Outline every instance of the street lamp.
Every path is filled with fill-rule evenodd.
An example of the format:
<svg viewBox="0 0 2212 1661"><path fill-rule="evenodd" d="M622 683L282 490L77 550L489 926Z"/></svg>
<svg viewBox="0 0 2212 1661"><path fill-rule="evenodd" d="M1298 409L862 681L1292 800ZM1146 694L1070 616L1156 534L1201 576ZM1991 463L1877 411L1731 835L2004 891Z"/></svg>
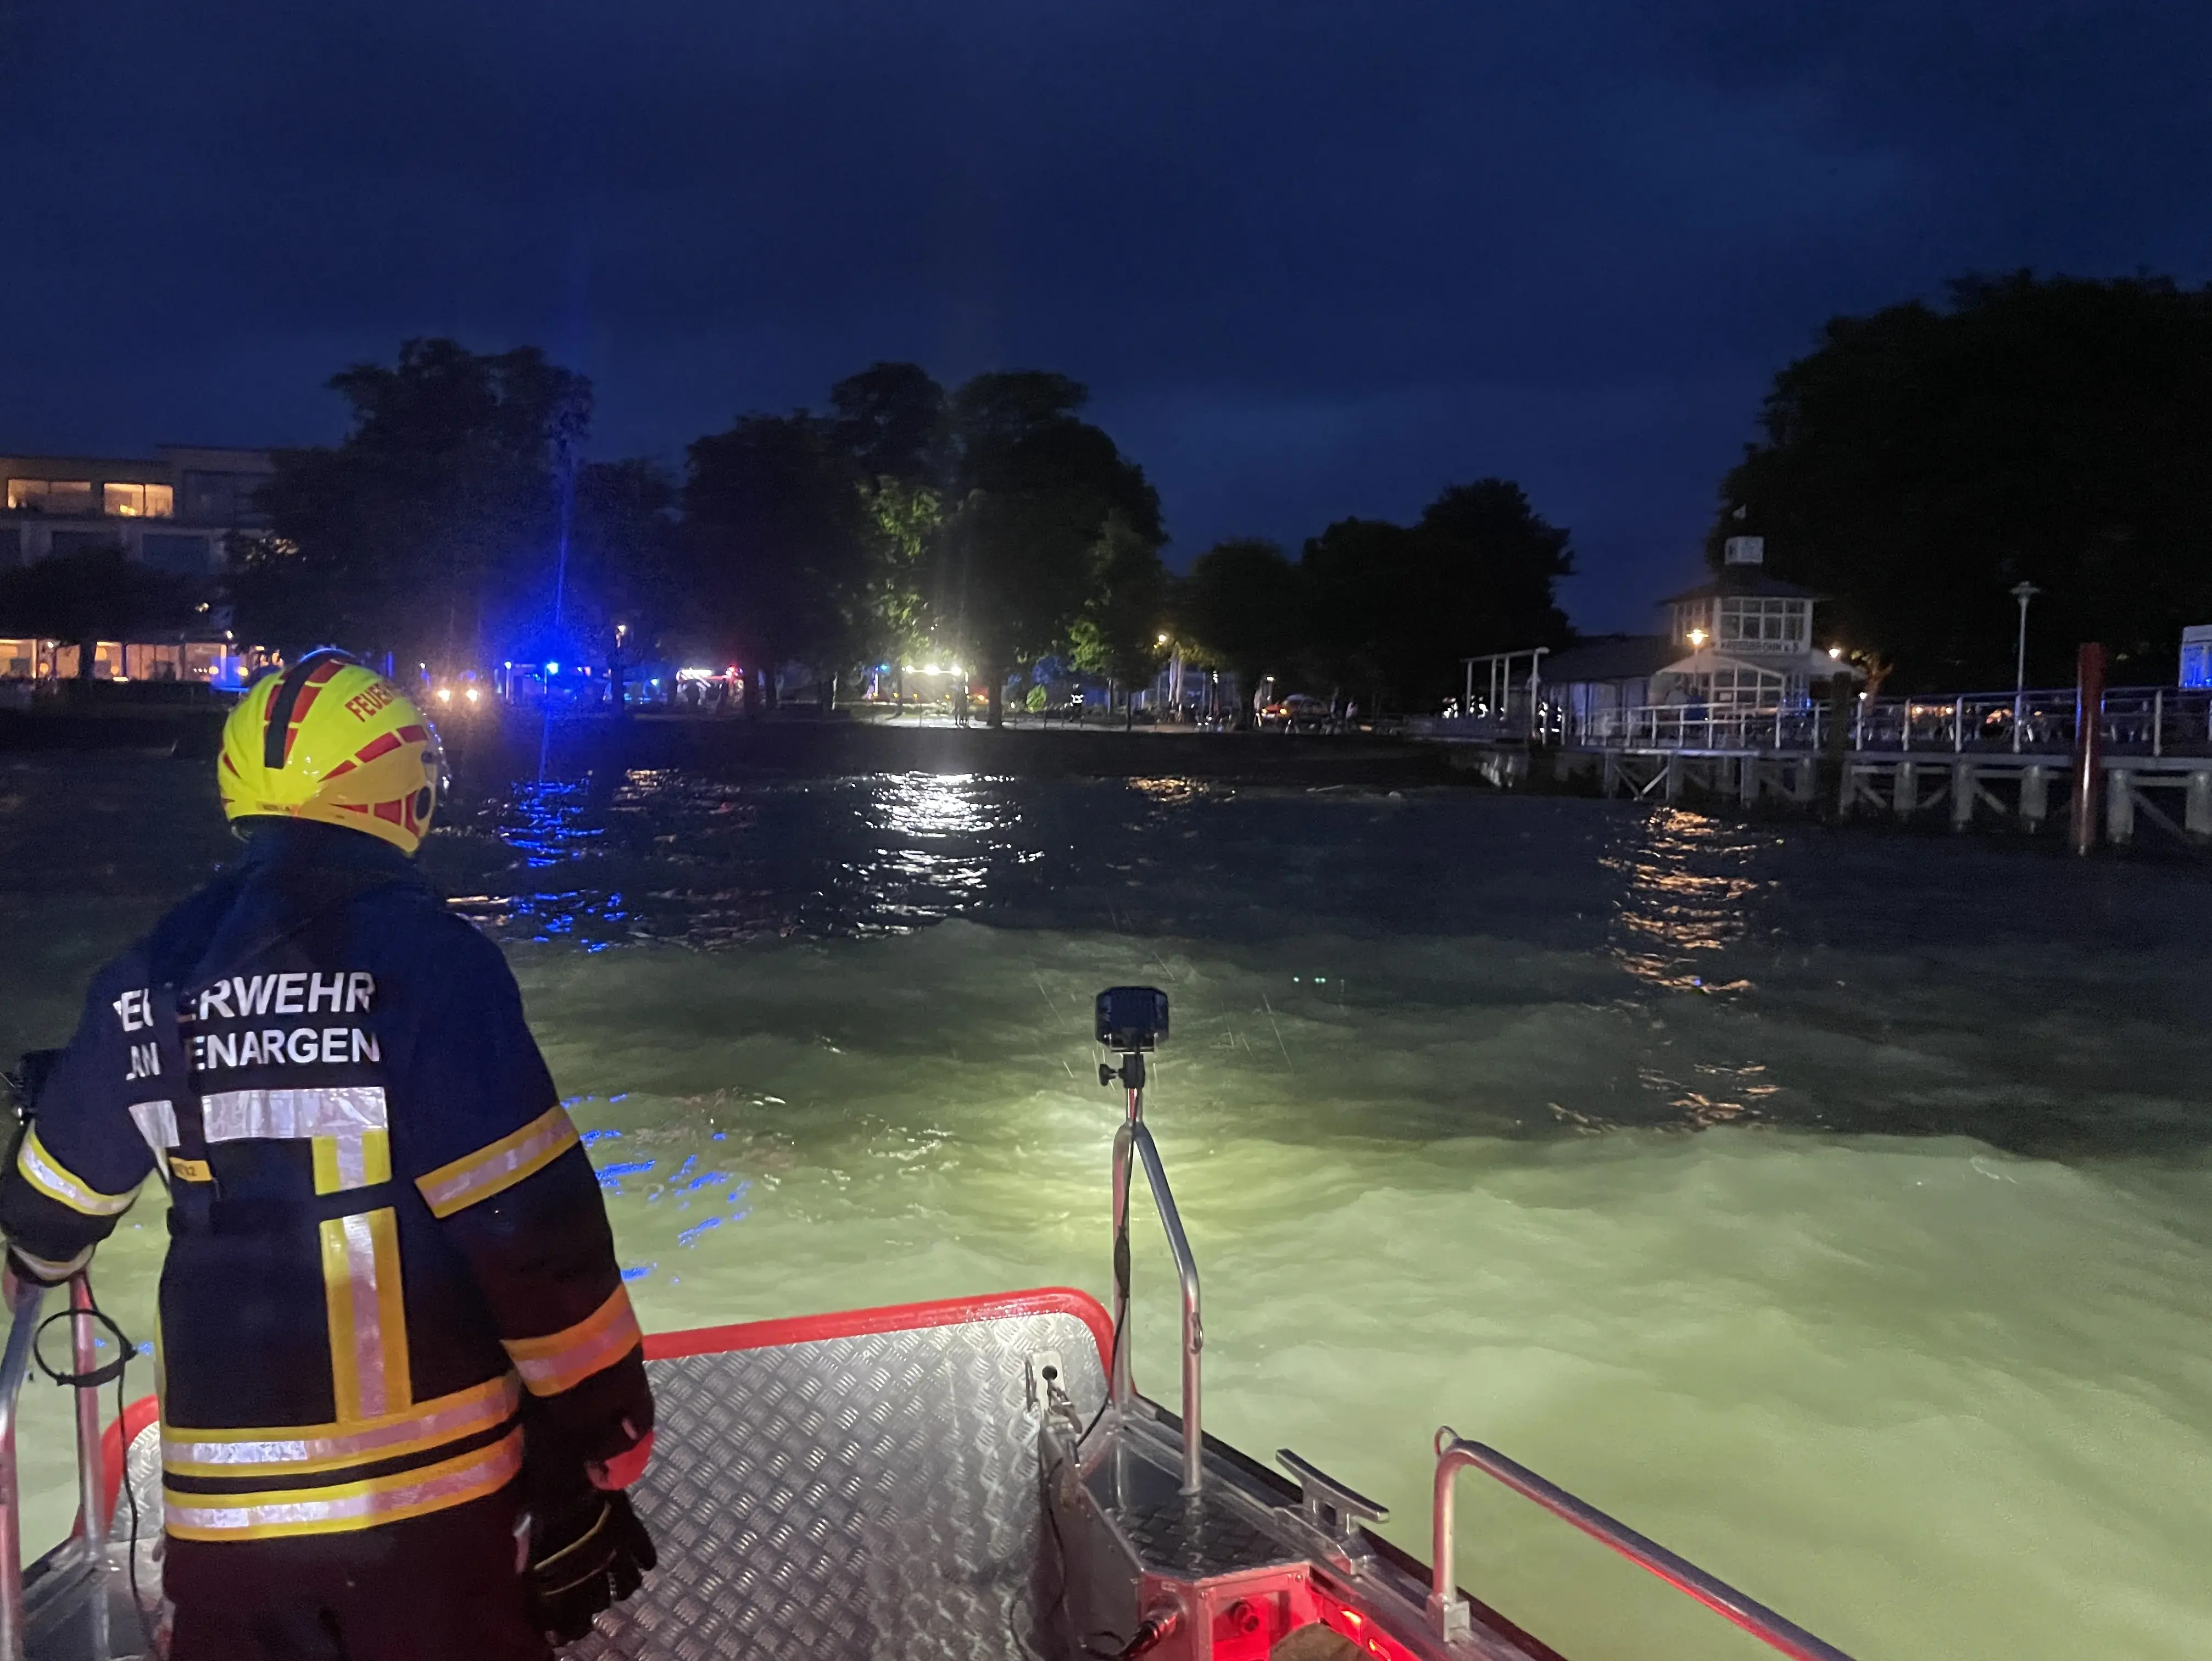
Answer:
<svg viewBox="0 0 2212 1661"><path fill-rule="evenodd" d="M2018 630L2016 643L2015 697L2014 709L2013 749L2016 754L2022 747L2023 700L2025 680L2025 633L2030 601L2039 591L2033 583L2023 581L2009 590L2018 604Z"/></svg>

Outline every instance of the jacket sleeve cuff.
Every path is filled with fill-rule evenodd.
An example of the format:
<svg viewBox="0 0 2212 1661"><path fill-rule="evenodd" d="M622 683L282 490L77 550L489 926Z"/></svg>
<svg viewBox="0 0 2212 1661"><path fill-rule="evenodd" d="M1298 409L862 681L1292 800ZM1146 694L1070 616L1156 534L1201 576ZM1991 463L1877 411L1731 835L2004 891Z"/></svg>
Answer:
<svg viewBox="0 0 2212 1661"><path fill-rule="evenodd" d="M545 1440L555 1445L562 1459L603 1463L627 1451L654 1428L654 1407L641 1348L636 1348L564 1392L535 1401L533 1418Z"/></svg>
<svg viewBox="0 0 2212 1661"><path fill-rule="evenodd" d="M18 1277L41 1287L52 1287L64 1284L88 1264L95 1248L88 1245L67 1259L58 1260L42 1257L11 1243L7 1249L7 1263Z"/></svg>

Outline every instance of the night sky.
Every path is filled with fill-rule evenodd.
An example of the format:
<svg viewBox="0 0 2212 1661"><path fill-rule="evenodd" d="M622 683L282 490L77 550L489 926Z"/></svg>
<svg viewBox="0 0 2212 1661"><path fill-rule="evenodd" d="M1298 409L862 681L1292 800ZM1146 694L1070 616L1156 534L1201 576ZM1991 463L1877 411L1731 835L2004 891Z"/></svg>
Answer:
<svg viewBox="0 0 2212 1661"><path fill-rule="evenodd" d="M663 454L743 411L819 403L830 381L878 358L915 358L949 382L985 367L1053 367L1092 386L1095 413L1160 486L1179 564L1221 535L1262 533L1291 545L1345 514L1408 517L1443 483L1496 472L1520 478L1546 516L1573 528L1582 569L1566 598L1584 628L1645 626L1648 601L1692 571L1719 478L1747 438L1765 384L1830 315L1924 295L1969 269L2212 276L2212 4L2039 0L1564 0L1140 4L1121 0L382 0L378 3L0 0L0 450L143 453L156 441L289 444L335 439L343 412L322 381L411 334L451 333L482 350L535 342L596 382L595 454Z"/></svg>

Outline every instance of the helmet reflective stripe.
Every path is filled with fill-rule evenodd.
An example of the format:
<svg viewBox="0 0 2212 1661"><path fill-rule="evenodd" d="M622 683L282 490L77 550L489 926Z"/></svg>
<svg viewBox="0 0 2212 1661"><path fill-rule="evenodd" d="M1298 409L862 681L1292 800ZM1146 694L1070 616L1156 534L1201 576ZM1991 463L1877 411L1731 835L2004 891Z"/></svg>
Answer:
<svg viewBox="0 0 2212 1661"><path fill-rule="evenodd" d="M320 650L307 654L284 673L270 699L264 734L264 766L276 771L284 767L296 729L311 708L321 684L328 681L339 666L358 661L336 651Z"/></svg>

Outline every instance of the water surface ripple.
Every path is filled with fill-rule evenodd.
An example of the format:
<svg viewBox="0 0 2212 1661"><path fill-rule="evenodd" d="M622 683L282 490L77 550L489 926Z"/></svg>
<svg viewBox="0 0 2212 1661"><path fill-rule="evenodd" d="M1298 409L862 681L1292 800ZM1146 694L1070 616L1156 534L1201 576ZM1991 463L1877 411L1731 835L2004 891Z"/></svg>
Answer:
<svg viewBox="0 0 2212 1661"><path fill-rule="evenodd" d="M1051 1281L1104 1289L1104 1168L1115 1114L1087 1041L1089 996L1105 983L1151 980L1176 1000L1152 1113L1206 1276L1209 1426L1261 1454L1286 1443L1397 1506L1396 1536L1422 1544L1426 1435L1441 1421L1501 1445L1870 1661L2212 1654L2212 1167L2202 1006L2211 922L2197 867L2066 861L2007 842L1728 824L1674 811L1463 791L1376 794L922 776L801 779L636 772L517 784L460 803L426 861L459 904L504 943L606 1189L627 1272L648 1324L670 1327ZM0 766L0 1045L57 1041L89 969L224 855L210 782L181 764L88 758ZM1576 1658L1753 1657L1752 1644L1509 1496L1462 1498L1462 1568L1496 1603ZM33 1538L52 1537L67 1514L66 1415L57 1391L27 1408ZM102 1258L108 1300L142 1331L162 1233L146 1202ZM1171 1302L1156 1239L1139 1247L1139 1380L1172 1388Z"/></svg>

